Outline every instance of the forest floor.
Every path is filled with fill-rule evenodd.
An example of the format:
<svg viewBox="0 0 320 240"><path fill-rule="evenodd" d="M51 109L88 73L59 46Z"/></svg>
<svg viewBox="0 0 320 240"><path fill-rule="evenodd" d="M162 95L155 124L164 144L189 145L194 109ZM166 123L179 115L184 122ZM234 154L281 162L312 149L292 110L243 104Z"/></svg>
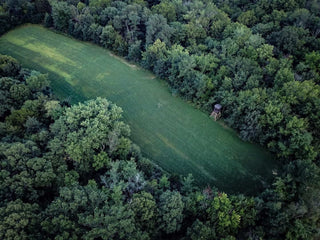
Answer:
<svg viewBox="0 0 320 240"><path fill-rule="evenodd" d="M90 99L100 96L109 99L122 108L125 121L130 125L132 131L131 136L132 140L140 146L143 153L168 172L185 175L192 173L197 183L203 186L209 185L216 186L221 190L231 193L252 193L260 189L263 183L268 181L272 174L272 170L276 168L276 162L270 154L259 146L242 141L233 130L226 128L214 121L206 114L195 108L178 97L172 96L165 81L155 78L153 74L127 62L123 58L116 57L108 51L90 43L82 42L54 32L38 25L24 25L0 37L0 53L13 56L22 63L23 67L35 69L44 73L48 73L54 93L62 100L68 98L73 103Z"/></svg>

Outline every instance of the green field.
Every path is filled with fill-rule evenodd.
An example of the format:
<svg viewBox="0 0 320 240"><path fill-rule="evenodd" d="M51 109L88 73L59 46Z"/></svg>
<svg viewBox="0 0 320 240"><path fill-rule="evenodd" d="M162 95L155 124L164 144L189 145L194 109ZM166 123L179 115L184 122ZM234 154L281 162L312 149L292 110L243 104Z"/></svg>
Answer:
<svg viewBox="0 0 320 240"><path fill-rule="evenodd" d="M99 96L104 97L112 101L122 108L125 121L130 125L132 132L132 140L139 145L145 155L169 172L183 174L192 173L198 183L202 185L214 185L227 192L234 192L251 193L259 189L262 183L268 181L276 164L272 156L259 146L244 142L239 139L235 132L223 126L222 122L215 122L206 114L198 110L178 97L172 96L165 82L156 78L153 74L112 55L109 51L89 43L82 42L56 33L37 25L25 25L10 32L0 38L0 53L10 55L19 60L24 67L32 68L48 74L54 93L61 99L69 98L74 103Z"/></svg>

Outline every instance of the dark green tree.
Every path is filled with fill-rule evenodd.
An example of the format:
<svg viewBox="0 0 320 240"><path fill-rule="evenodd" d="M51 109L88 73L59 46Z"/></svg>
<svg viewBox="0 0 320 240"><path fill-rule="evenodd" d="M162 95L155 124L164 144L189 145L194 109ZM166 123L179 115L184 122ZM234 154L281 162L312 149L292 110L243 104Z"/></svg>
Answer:
<svg viewBox="0 0 320 240"><path fill-rule="evenodd" d="M3 204L0 208L0 238L3 239L13 240L14 239L43 239L38 229L41 219L39 218L40 208L36 203L32 204L28 203L25 203L19 199L14 201Z"/></svg>
<svg viewBox="0 0 320 240"><path fill-rule="evenodd" d="M91 100L87 102L78 104L66 109L65 114L58 119L52 126L52 132L55 136L55 143L59 143L60 147L63 151L62 155L66 154L68 160L72 162L76 168L83 172L89 173L96 167L100 168L107 167L104 163L108 163L107 158L97 154L105 152L109 157L116 158L116 157L125 158L129 153L131 142L128 138L130 131L129 127L121 121L121 117L122 110L118 107L104 99L98 98L95 100ZM98 161L102 161L102 166Z"/></svg>
<svg viewBox="0 0 320 240"><path fill-rule="evenodd" d="M180 230L182 221L183 221L183 214L184 204L181 197L180 193L175 191L171 191L167 190L167 191L162 194L161 194L160 198L159 209L159 217L158 219L159 229L168 234L176 232Z"/></svg>
<svg viewBox="0 0 320 240"><path fill-rule="evenodd" d="M154 14L156 15L151 15L146 23L146 44L147 46L154 43L157 39L161 40L163 42L168 46L172 45L171 44L171 40L170 40L173 30L167 23L167 21L162 15Z"/></svg>

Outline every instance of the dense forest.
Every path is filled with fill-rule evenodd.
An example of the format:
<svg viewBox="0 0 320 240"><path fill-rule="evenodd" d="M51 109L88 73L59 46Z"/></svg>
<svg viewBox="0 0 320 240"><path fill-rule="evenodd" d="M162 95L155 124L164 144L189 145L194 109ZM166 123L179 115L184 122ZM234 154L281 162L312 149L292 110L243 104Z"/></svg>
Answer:
<svg viewBox="0 0 320 240"><path fill-rule="evenodd" d="M193 103L197 107L209 113L215 103L223 104L223 119L231 127L237 130L243 140L259 143L274 154L282 167L270 186L253 197L241 195L227 195L214 187L201 189L194 186L192 176L182 177L167 174L140 153L139 147L130 140L130 128L121 118L121 109L107 100L99 98L72 106L66 101L57 101L49 86L48 75L22 68L16 60L8 56L0 56L0 139L0 239L231 239L318 239L320 235L320 129L320 3L315 0L200 1L88 0L51 1L43 0L0 0L0 35L23 23L42 23L47 27L84 41L89 41L109 49L115 53L152 71L159 77L166 80L172 92Z"/></svg>

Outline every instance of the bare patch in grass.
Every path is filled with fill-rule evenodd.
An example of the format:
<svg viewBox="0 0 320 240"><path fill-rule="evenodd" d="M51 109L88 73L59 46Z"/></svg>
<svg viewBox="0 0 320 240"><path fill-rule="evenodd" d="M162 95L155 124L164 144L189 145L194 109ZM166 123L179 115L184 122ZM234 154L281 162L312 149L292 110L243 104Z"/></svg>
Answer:
<svg viewBox="0 0 320 240"><path fill-rule="evenodd" d="M138 69L138 68L139 67L134 64L132 64L128 62L124 59L118 56L117 56L110 52L109 55L117 59L131 68L135 70Z"/></svg>

